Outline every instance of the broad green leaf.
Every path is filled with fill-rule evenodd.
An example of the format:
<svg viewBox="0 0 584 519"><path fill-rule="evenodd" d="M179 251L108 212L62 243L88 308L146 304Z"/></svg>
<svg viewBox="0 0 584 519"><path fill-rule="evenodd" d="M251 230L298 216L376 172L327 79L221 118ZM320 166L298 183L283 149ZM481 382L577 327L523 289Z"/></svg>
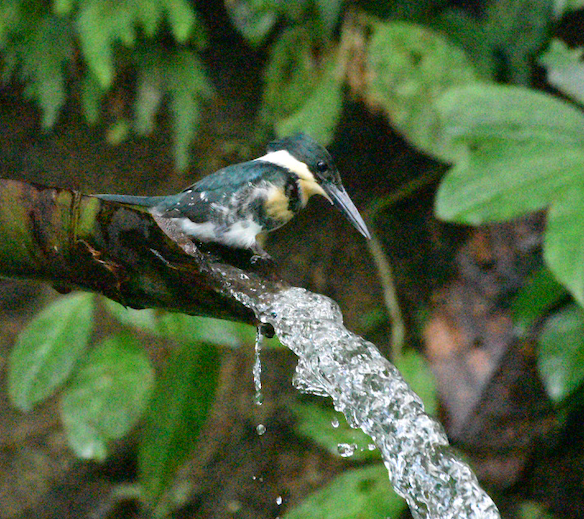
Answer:
<svg viewBox="0 0 584 519"><path fill-rule="evenodd" d="M527 139L523 141L510 141L492 142L471 153L467 159L458 163L449 171L438 189L435 208L436 215L443 220L460 222L475 225L514 218L529 212L545 208L555 201L569 185L579 179L584 173L584 147L574 147L550 141Z"/></svg>
<svg viewBox="0 0 584 519"><path fill-rule="evenodd" d="M490 42L487 38L483 18L479 19L465 9L453 7L442 10L431 20L432 27L445 35L451 43L456 45L464 50L468 56L480 78L486 80L496 79L496 62Z"/></svg>
<svg viewBox="0 0 584 519"><path fill-rule="evenodd" d="M106 340L93 349L82 366L73 377L62 396L61 411L69 442L74 451L82 458L104 461L108 453L108 443L127 434L141 416L150 397L154 382L154 372L147 355L135 339L128 335L119 335Z"/></svg>
<svg viewBox="0 0 584 519"><path fill-rule="evenodd" d="M397 517L406 510L407 506L404 500L395 494L390 485L387 470L383 464L377 464L372 466L349 470L334 479L330 484L314 493L306 499L298 506L284 514L283 519L327 519L331 518L340 519L383 519L389 517Z"/></svg>
<svg viewBox="0 0 584 519"><path fill-rule="evenodd" d="M561 199L552 205L548 213L546 231L544 238L544 258L551 271L560 282L566 286L576 300L584 307L584 184L582 181L566 190ZM584 165L580 172L584 177Z"/></svg>
<svg viewBox="0 0 584 519"><path fill-rule="evenodd" d="M343 83L337 60L333 59L329 63L320 80L299 110L293 113L288 118L276 122L276 134L281 137L302 131L309 134L324 145L328 144L332 141L336 127L340 119L343 102Z"/></svg>
<svg viewBox="0 0 584 519"><path fill-rule="evenodd" d="M10 397L14 405L25 411L30 410L32 406L48 397L68 379L77 362L87 347L91 331L94 302L94 295L86 293L77 293L59 299L42 310L29 324L19 337L9 359L8 372L8 388Z"/></svg>
<svg viewBox="0 0 584 519"><path fill-rule="evenodd" d="M153 396L149 409L138 453L139 477L147 499L152 506L156 505L171 483L176 471L185 460L196 443L201 428L205 421L214 396L221 357L214 346L204 346L196 348L191 344L187 344L175 352L171 358Z"/></svg>
<svg viewBox="0 0 584 519"><path fill-rule="evenodd" d="M236 348L246 343L251 345L255 340L256 329L252 326L235 322L212 318L192 316L176 313L166 313L160 316L158 323L158 331L163 335L172 337L178 340L203 343L232 348Z"/></svg>
<svg viewBox="0 0 584 519"><path fill-rule="evenodd" d="M437 390L434 376L425 358L418 352L414 350L408 350L403 352L398 361L396 361L396 366L405 380L416 394L421 398L424 404L426 413L431 414L436 414L437 410Z"/></svg>
<svg viewBox="0 0 584 519"><path fill-rule="evenodd" d="M379 453L376 449L372 449L373 441L369 436L359 429L354 429L349 426L343 414L332 409L326 409L319 405L299 402L292 406L292 410L296 416L295 431L300 435L310 439L331 453L336 456L350 457L350 460L379 459ZM350 446L351 456L346 456L348 450L346 446Z"/></svg>
<svg viewBox="0 0 584 519"><path fill-rule="evenodd" d="M584 48L578 47L574 49L570 49L564 42L558 39L553 39L545 53L539 59L539 64L546 68L548 82L569 97L580 103L584 103L584 63L582 60L584 52Z"/></svg>
<svg viewBox="0 0 584 519"><path fill-rule="evenodd" d="M552 18L552 2L548 0L535 1L531 0L491 0L485 7L482 36L487 42L494 71L497 77L509 83L527 85L533 82L533 58L547 41L554 22Z"/></svg>
<svg viewBox="0 0 584 519"><path fill-rule="evenodd" d="M106 300L105 304L109 311L123 324L146 332L170 338L191 344L203 343L232 348L236 348L244 344L252 344L255 340L255 328L245 324L205 317L191 316L185 314L166 312L152 309L136 310L130 309L110 300Z"/></svg>
<svg viewBox="0 0 584 519"><path fill-rule="evenodd" d="M584 314L581 308L576 305L570 305L553 315L546 321L539 337L538 362L539 370L541 374L549 396L556 402L560 402L564 400L584 383Z"/></svg>
<svg viewBox="0 0 584 519"><path fill-rule="evenodd" d="M440 129L440 120L434 104L435 100L447 90L455 86L475 81L477 77L473 67L462 50L451 44L443 35L418 25L400 22L372 24L372 32L367 53L367 75L369 79L368 90L365 95L368 103L383 108L393 126L412 144L424 152L447 161L452 161L458 157L459 150L452 147L450 142L444 139Z"/></svg>
<svg viewBox="0 0 584 519"><path fill-rule="evenodd" d="M511 311L516 328L523 334L528 333L533 325L540 319L552 308L568 296L566 289L555 279L548 268L542 267L532 275L511 302Z"/></svg>
<svg viewBox="0 0 584 519"><path fill-rule="evenodd" d="M271 47L269 59L264 75L264 85L262 104L262 118L269 123L286 118L301 108L318 83L321 71L313 53L313 37L306 27L299 26L284 30L275 43Z"/></svg>
<svg viewBox="0 0 584 519"><path fill-rule="evenodd" d="M158 328L158 319L162 310L150 309L143 309L139 310L126 307L110 299L103 299L102 301L110 314L116 318L122 324L136 329L150 333L159 333Z"/></svg>
<svg viewBox="0 0 584 519"><path fill-rule="evenodd" d="M531 141L548 145L552 144L563 145L584 146L584 115L580 110L566 102L540 92L519 87L493 85L477 82L448 90L436 101L436 108L440 115L443 138L451 146L462 145L471 146L480 145L489 140L507 140L510 148Z"/></svg>

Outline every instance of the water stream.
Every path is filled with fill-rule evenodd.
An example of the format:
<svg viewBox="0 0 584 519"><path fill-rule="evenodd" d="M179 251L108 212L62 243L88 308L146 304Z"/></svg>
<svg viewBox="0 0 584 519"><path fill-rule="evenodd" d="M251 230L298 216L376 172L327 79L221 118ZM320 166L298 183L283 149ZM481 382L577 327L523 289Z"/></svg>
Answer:
<svg viewBox="0 0 584 519"><path fill-rule="evenodd" d="M415 518L444 519L453 518L496 519L501 517L491 498L481 489L473 472L449 447L445 432L439 423L425 413L421 400L409 387L395 367L383 357L373 344L346 330L342 323L342 315L337 305L331 299L297 288L288 288L277 292L257 290L231 293L255 311L260 321L272 325L281 342L295 352L299 359L293 383L301 391L332 397L336 409L344 413L351 427L360 428L371 437L379 449L389 473L390 480L396 492L405 498Z"/></svg>

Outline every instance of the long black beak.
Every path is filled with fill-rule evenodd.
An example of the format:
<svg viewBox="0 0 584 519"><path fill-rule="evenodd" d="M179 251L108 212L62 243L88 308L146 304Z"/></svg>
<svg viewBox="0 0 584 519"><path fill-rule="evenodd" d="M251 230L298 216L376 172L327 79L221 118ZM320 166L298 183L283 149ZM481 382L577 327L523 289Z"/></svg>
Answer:
<svg viewBox="0 0 584 519"><path fill-rule="evenodd" d="M342 186L341 185L327 184L329 185L323 184L322 187L326 193L330 198L331 202L342 212L351 223L362 235L368 239L372 238L367 227L357 209Z"/></svg>

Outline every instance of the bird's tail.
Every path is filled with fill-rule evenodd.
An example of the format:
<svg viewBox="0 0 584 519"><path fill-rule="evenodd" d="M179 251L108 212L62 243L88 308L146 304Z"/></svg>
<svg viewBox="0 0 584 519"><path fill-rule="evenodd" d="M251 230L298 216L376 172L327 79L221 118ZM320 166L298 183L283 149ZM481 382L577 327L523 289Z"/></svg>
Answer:
<svg viewBox="0 0 584 519"><path fill-rule="evenodd" d="M97 194L93 196L105 201L115 202L128 205L147 207L153 207L159 204L164 198L163 196L139 196L127 195L105 194Z"/></svg>

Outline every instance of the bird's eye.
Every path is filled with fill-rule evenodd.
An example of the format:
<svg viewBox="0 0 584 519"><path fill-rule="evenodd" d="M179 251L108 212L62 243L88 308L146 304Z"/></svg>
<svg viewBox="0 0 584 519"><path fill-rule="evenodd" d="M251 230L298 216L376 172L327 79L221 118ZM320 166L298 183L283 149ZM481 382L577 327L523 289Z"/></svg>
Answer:
<svg viewBox="0 0 584 519"><path fill-rule="evenodd" d="M320 161L316 163L316 168L318 172L322 173L326 172L329 168L328 164L324 161Z"/></svg>

